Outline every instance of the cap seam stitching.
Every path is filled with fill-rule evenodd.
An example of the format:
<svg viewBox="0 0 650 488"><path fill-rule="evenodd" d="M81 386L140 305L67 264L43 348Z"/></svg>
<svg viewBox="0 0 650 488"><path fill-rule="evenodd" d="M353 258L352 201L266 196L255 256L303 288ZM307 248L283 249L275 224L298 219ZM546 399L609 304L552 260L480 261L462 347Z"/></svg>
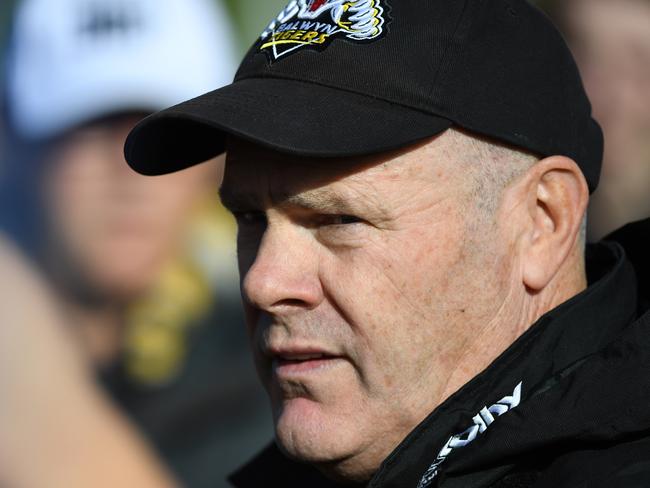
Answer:
<svg viewBox="0 0 650 488"><path fill-rule="evenodd" d="M345 87L341 87L317 81L297 78L289 76L273 74L266 74L263 76L247 76L239 78L234 82L236 82L252 79L269 79L286 80L309 84L315 85L358 95L371 99L378 100L394 105L416 111L427 115L439 117L452 121L454 121L449 116L425 110L423 108L400 102L387 98L375 96Z"/></svg>
<svg viewBox="0 0 650 488"><path fill-rule="evenodd" d="M427 98L431 98L431 95L436 88L439 88L437 84L441 75L442 70L443 66L446 66L449 58L449 52L452 48L448 45L448 49L446 49L435 73ZM456 42L457 38L457 34L464 19L466 15L469 10L468 5L470 0L464 0L463 8L454 28L453 33L450 39L452 42Z"/></svg>

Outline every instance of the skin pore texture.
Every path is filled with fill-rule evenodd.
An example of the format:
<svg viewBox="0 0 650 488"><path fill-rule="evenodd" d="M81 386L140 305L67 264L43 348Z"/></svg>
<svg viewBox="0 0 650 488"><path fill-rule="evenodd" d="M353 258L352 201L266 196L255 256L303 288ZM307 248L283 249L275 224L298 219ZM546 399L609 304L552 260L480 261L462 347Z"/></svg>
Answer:
<svg viewBox="0 0 650 488"><path fill-rule="evenodd" d="M289 457L313 464L333 479L350 483L367 481L405 436L447 397L487 366L539 317L586 287L580 230L588 195L586 183L575 162L563 157L538 158L451 130L406 149L367 157L321 160L283 155L237 139L230 140L221 197L238 221L238 254L247 324L257 369L271 399L278 444Z"/></svg>

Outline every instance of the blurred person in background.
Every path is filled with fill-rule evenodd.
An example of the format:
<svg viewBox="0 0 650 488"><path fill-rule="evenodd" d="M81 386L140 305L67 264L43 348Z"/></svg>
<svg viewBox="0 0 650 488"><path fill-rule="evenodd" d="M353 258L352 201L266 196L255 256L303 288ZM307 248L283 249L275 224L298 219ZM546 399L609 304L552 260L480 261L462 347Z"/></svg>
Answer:
<svg viewBox="0 0 650 488"><path fill-rule="evenodd" d="M589 239L596 240L624 224L650 215L650 3L646 0L548 0L541 3L560 26L566 36L581 71L585 86L593 105L594 115L603 128L605 139L605 152L601 186L592 197L589 209Z"/></svg>
<svg viewBox="0 0 650 488"><path fill-rule="evenodd" d="M270 435L266 411L246 350L232 252L232 225L218 210L214 189L220 177L222 161L152 180L136 174L124 162L122 148L127 133L143 115L229 82L235 70L229 22L220 7L209 0L138 1L112 0L27 0L18 5L12 29L5 84L7 148L0 183L2 195L1 226L37 266L46 285L41 285L60 311L61 334L69 334L80 362L93 371L112 399L131 420L118 419L126 432L134 421L176 478L189 487L225 486L225 475ZM13 273L29 267L5 244L4 286L12 286ZM143 465L171 479L135 432L126 435L144 457ZM4 374L16 375L14 384L28 383L34 376L26 359L22 367L5 364ZM24 424L37 424L32 416L48 415L50 405L16 412ZM0 382L0 396L35 404L25 391L4 391ZM10 295L25 291L22 302L27 308L38 301L30 287L16 287ZM60 436L47 440L49 429L44 428L33 450L61 440ZM50 382L55 385L67 369L52 364ZM20 341L24 359L34 356L28 343ZM57 397L69 397L70 384L59 387ZM214 308L215 291L220 300ZM61 421L51 414L52 423Z"/></svg>

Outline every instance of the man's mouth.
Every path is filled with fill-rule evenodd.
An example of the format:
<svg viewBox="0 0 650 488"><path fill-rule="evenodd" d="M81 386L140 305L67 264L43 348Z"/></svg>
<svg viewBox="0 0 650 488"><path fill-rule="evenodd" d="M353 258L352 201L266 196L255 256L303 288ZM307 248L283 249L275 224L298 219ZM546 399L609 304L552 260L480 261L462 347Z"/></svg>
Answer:
<svg viewBox="0 0 650 488"><path fill-rule="evenodd" d="M341 357L322 352L296 352L283 351L272 354L272 368L274 373L279 377L285 377L308 373L314 373L332 366L339 361L341 361Z"/></svg>

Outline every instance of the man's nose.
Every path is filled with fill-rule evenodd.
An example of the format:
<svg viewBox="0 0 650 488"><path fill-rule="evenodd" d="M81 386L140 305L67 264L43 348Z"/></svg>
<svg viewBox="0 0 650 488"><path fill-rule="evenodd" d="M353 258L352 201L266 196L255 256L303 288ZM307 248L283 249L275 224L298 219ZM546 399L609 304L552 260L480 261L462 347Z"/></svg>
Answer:
<svg viewBox="0 0 650 488"><path fill-rule="evenodd" d="M269 224L257 252L254 262L244 275L243 286L244 299L254 307L275 314L314 309L322 302L324 294L318 274L319 261L317 244L307 230L286 222L275 224Z"/></svg>

